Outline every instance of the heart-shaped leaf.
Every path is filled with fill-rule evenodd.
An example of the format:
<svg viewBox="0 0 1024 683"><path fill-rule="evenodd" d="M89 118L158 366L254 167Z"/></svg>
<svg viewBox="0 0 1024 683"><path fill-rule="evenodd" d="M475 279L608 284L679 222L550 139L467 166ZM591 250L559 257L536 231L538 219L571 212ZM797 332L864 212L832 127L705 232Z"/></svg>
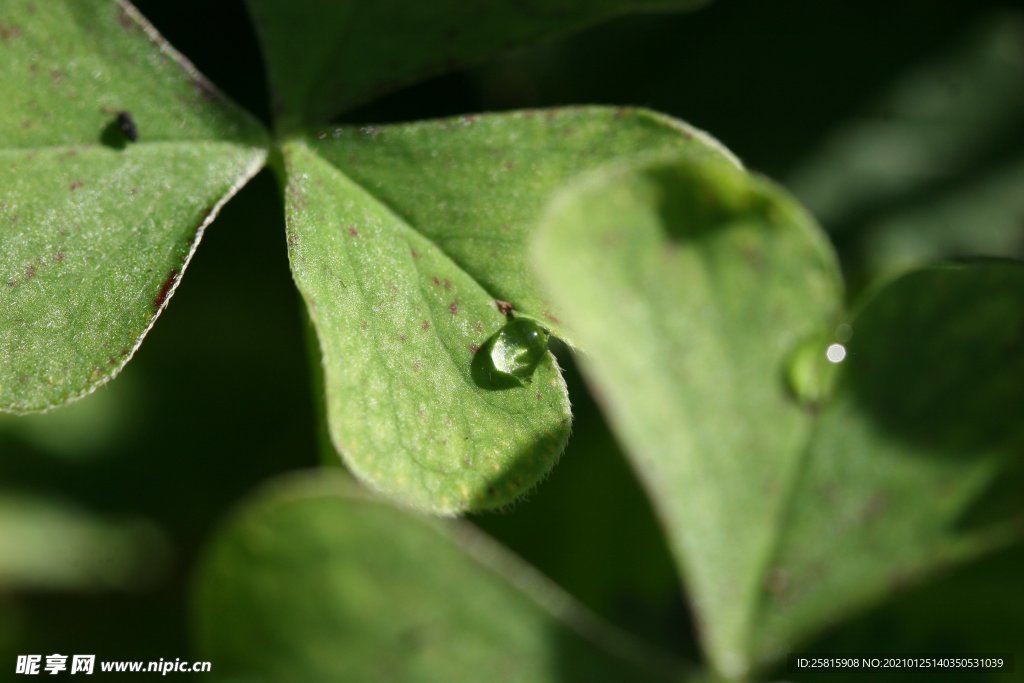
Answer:
<svg viewBox="0 0 1024 683"><path fill-rule="evenodd" d="M490 0L486 2L378 0L372 3L355 0L249 0L248 5L263 46L277 123L288 130L301 123L324 124L350 106L418 80L453 69L465 63L522 45L558 35L621 14L640 11L688 9L703 4L706 0Z"/></svg>
<svg viewBox="0 0 1024 683"><path fill-rule="evenodd" d="M4 5L0 60L3 105L0 116L0 328L0 410L29 411L57 405L87 393L116 374L128 360L168 300L203 231L220 207L263 164L265 139L258 124L218 93L194 68L168 46L128 3L103 0L10 1Z"/></svg>
<svg viewBox="0 0 1024 683"><path fill-rule="evenodd" d="M1021 506L986 490L1007 466L1019 468L1022 428L1006 419L1008 406L1024 404L1019 378L1024 367L1024 269L1015 264L943 268L918 273L880 290L846 326L839 321L840 287L832 255L813 222L779 189L734 167L675 158L626 164L602 172L564 192L547 213L536 236L534 252L539 273L588 353L584 367L661 513L692 598L706 650L718 671L737 678L785 652L795 641L941 565L977 554L1021 532Z"/></svg>
<svg viewBox="0 0 1024 683"><path fill-rule="evenodd" d="M538 292L525 264L525 243L547 196L574 174L629 150L678 149L697 157L727 158L719 146L704 136L666 118L643 112L599 108L473 117L380 128L326 130L285 146L288 241L293 271L318 333L324 361L328 419L334 442L352 471L371 485L417 507L443 513L505 505L538 481L553 466L569 434L569 402L554 360L541 346L543 334L536 321L560 334L558 314ZM531 325L538 335L520 334Z"/></svg>
<svg viewBox="0 0 1024 683"><path fill-rule="evenodd" d="M459 524L443 524L395 509L333 473L315 478L293 479L257 496L219 533L200 568L194 596L196 633L202 650L216 665L220 676L267 683L284 681L441 682L476 680L494 673L504 681L684 681L684 669L675 661L635 643L591 615L560 590L484 536Z"/></svg>
<svg viewBox="0 0 1024 683"><path fill-rule="evenodd" d="M834 397L821 410L782 523L773 560L765 576L765 595L759 608L756 651L761 659L777 659L794 642L953 563L979 556L1024 535L1024 426L1017 416L1024 399L1024 270L1020 263L995 262L937 266L909 273L872 293L853 314Z"/></svg>

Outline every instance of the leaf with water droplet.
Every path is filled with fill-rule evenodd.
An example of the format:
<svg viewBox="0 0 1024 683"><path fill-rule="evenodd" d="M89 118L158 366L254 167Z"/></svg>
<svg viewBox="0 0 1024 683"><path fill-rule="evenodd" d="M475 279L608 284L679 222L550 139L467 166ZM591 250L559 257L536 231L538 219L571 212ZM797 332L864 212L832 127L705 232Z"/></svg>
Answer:
<svg viewBox="0 0 1024 683"><path fill-rule="evenodd" d="M558 459L570 429L569 401L545 336L533 324L561 335L559 312L541 293L526 267L526 243L549 194L573 175L623 154L674 148L699 158L731 159L711 138L666 117L641 110L582 108L537 112L520 112L361 129L331 128L284 145L289 255L296 282L307 302L323 356L328 422L334 443L352 472L376 488L420 509L446 514L506 505L538 482ZM513 324L505 314L510 301L516 302Z"/></svg>
<svg viewBox="0 0 1024 683"><path fill-rule="evenodd" d="M788 388L796 400L809 407L817 407L828 397L834 385L837 373L837 364L830 361L828 355L829 336L819 333L812 335L796 346L785 363L785 377Z"/></svg>
<svg viewBox="0 0 1024 683"><path fill-rule="evenodd" d="M837 267L821 231L789 196L771 184L729 166L669 158L623 163L571 185L552 203L534 238L537 273L588 353L580 360L659 510L702 628L705 649L717 670L739 679L779 658L824 626L879 602L942 568L992 551L1024 535L1024 471L1020 457L1024 426L1010 407L1024 405L1024 266L1006 261L935 267L908 274L876 290L852 312L849 327L835 327L842 299ZM821 402L814 411L802 410L789 392Z"/></svg>
<svg viewBox="0 0 1024 683"><path fill-rule="evenodd" d="M534 321L523 318L514 318L502 327L499 331L488 343L487 352L495 371L527 382L531 381L534 372L548 350L548 332Z"/></svg>

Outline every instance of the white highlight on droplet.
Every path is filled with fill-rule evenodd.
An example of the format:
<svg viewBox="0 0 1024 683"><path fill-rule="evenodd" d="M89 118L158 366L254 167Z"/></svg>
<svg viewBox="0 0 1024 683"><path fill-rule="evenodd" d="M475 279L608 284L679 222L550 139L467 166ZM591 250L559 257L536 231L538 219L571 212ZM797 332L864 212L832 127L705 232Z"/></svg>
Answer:
<svg viewBox="0 0 1024 683"><path fill-rule="evenodd" d="M826 350L826 357L829 362L836 364L842 362L845 358L847 353L845 348L842 344L836 343L832 343Z"/></svg>

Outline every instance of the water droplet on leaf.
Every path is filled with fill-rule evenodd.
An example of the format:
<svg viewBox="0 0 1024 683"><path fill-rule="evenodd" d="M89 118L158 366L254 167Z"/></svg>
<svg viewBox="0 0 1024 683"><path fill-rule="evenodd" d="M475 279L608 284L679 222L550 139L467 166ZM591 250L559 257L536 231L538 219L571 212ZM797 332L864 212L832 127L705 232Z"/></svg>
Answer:
<svg viewBox="0 0 1024 683"><path fill-rule="evenodd" d="M797 345L786 361L785 378L789 392L802 404L812 406L820 405L832 392L837 372L837 365L846 357L846 349L842 344L830 343L831 339L827 335L816 334Z"/></svg>
<svg viewBox="0 0 1024 683"><path fill-rule="evenodd" d="M487 352L495 371L528 382L539 364L548 350L548 332L534 321L522 318L515 318L505 324L493 338Z"/></svg>

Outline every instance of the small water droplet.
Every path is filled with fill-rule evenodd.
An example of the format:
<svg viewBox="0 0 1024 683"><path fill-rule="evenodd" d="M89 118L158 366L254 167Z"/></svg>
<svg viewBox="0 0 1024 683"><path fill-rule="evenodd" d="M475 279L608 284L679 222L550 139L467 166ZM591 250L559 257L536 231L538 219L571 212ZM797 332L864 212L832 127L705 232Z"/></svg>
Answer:
<svg viewBox="0 0 1024 683"><path fill-rule="evenodd" d="M790 393L802 404L812 406L820 405L831 393L835 382L837 365L846 355L845 347L837 343L828 343L832 340L825 335L816 333L796 346L786 361L785 380Z"/></svg>
<svg viewBox="0 0 1024 683"><path fill-rule="evenodd" d="M548 350L548 332L535 322L522 318L514 318L504 325L493 338L487 349L488 355L495 371L501 374L506 375L528 382L539 364Z"/></svg>

